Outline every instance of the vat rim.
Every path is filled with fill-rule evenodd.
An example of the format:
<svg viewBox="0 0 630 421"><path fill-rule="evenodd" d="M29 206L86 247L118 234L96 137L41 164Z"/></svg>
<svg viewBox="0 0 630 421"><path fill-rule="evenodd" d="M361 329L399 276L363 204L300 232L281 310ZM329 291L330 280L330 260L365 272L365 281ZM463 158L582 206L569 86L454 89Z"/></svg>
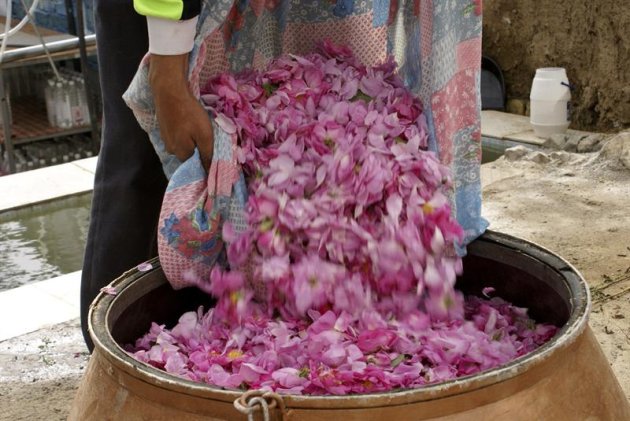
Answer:
<svg viewBox="0 0 630 421"><path fill-rule="evenodd" d="M374 408L386 405L401 405L451 397L505 382L541 365L553 355L575 343L586 329L591 305L590 291L584 278L574 266L561 257L542 246L530 241L506 234L488 230L476 241L484 241L521 251L526 248L530 256L550 266L559 273L569 286L572 309L568 320L551 340L535 350L499 367L444 382L413 389L338 396L322 395L313 396L283 394L282 398L287 408L301 409L312 408L344 409L361 408ZM148 385L199 398L227 402L231 402L243 395L242 391L225 389L181 378L136 360L114 340L109 323L111 309L120 298L120 294L137 279L161 268L158 257L149 261L154 268L144 273L134 267L109 284L119 292L116 296L101 292L91 305L88 317L88 328L96 349L111 365L121 369L124 373L144 382Z"/></svg>

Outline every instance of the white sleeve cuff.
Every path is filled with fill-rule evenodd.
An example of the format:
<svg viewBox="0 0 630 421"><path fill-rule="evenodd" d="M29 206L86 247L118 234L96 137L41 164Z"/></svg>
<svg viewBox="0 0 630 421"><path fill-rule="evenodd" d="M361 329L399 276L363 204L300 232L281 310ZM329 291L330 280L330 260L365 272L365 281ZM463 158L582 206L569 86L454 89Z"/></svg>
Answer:
<svg viewBox="0 0 630 421"><path fill-rule="evenodd" d="M147 16L147 21L149 41L149 52L153 54L162 55L178 55L185 54L191 51L193 47L198 17L182 21L178 21L160 18L151 16Z"/></svg>

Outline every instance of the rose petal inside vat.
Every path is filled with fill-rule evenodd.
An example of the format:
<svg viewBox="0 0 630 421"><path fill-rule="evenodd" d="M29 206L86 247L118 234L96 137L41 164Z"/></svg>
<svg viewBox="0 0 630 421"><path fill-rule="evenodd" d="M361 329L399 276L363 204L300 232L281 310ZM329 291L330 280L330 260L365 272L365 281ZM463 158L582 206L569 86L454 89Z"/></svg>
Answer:
<svg viewBox="0 0 630 421"><path fill-rule="evenodd" d="M569 284L562 270L561 263L554 262L554 267L539 257L518 252L508 247L501 247L486 241L473 243L469 249L469 254L464 261L464 276L458 280L458 287L468 294L480 295L483 287L494 287L498 296L506 292L506 297L516 305L530 308L538 322L552 323L559 327L567 323L573 311ZM147 288L147 280L143 279L145 295L130 296L137 294L140 282L131 286L129 293L124 292L126 309L112 323L114 337L120 345L131 343L148 331L152 320L173 328L181 315L187 311L195 311L199 305L211 306L212 302L207 295L193 289L174 291L166 284L163 276L158 269L147 274L155 288ZM293 376L285 370L274 375L278 382L282 382L289 393L301 393L299 379L304 379L308 371L303 367L292 373L298 376ZM398 375L405 375L404 370L414 371L416 367L408 363L407 355L400 352L387 354L391 366L397 369ZM381 347L388 341L376 333L372 338L362 337L362 346L369 351L370 344ZM212 378L225 381L224 386L230 387L229 373L219 365L211 370ZM341 351L333 347L327 349L324 358L330 364L339 364ZM247 379L254 379L258 376L257 367L250 364L241 370ZM243 355L227 351L224 356L237 360ZM444 342L445 348L454 348L459 344ZM339 393L353 393L342 388L333 390ZM384 358L383 353L375 352L373 358ZM346 358L354 349L345 349ZM440 380L439 376L445 373L437 372L435 379ZM365 369L359 363L354 368ZM122 320L135 321L123 324ZM177 368L175 363L169 369ZM240 383L230 388L239 387Z"/></svg>

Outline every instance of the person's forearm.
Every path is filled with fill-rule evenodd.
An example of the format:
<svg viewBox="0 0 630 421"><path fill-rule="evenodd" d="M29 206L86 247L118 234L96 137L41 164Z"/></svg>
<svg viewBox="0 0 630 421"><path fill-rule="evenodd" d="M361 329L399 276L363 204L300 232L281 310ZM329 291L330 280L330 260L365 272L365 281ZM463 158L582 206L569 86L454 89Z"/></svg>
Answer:
<svg viewBox="0 0 630 421"><path fill-rule="evenodd" d="M166 90L173 92L179 90L188 91L187 77L188 57L188 53L176 55L164 55L152 54L149 66L149 81L154 92L158 94Z"/></svg>
<svg viewBox="0 0 630 421"><path fill-rule="evenodd" d="M211 123L207 112L193 95L189 88L187 78L188 56L193 46L197 20L201 0L134 0L134 6L139 13L147 16L147 22L149 38L149 50L151 57L149 63L149 82L153 93L156 115L161 136L166 150L182 161L188 159L197 148L204 169L208 170L213 154L213 132ZM191 14L195 16L187 20L178 20L189 18Z"/></svg>
<svg viewBox="0 0 630 421"><path fill-rule="evenodd" d="M188 54L174 55L162 55L152 54L149 63L149 80L153 94L160 131L163 140L167 151L173 154L182 161L191 156L195 148L199 150L201 162L204 168L208 171L213 153L213 136L212 127L207 113L190 91L187 79Z"/></svg>

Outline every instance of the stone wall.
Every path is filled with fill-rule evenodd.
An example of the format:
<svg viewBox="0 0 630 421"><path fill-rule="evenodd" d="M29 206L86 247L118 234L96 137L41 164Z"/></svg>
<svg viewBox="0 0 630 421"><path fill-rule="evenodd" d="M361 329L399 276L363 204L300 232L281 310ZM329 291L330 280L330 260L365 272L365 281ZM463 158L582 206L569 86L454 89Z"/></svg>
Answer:
<svg viewBox="0 0 630 421"><path fill-rule="evenodd" d="M572 93L573 116L571 128L611 132L630 127L630 2L614 0L585 1L581 0L485 0L484 4L483 53L497 61L505 73L508 97L527 101L536 67L566 67L570 82L576 87Z"/></svg>

